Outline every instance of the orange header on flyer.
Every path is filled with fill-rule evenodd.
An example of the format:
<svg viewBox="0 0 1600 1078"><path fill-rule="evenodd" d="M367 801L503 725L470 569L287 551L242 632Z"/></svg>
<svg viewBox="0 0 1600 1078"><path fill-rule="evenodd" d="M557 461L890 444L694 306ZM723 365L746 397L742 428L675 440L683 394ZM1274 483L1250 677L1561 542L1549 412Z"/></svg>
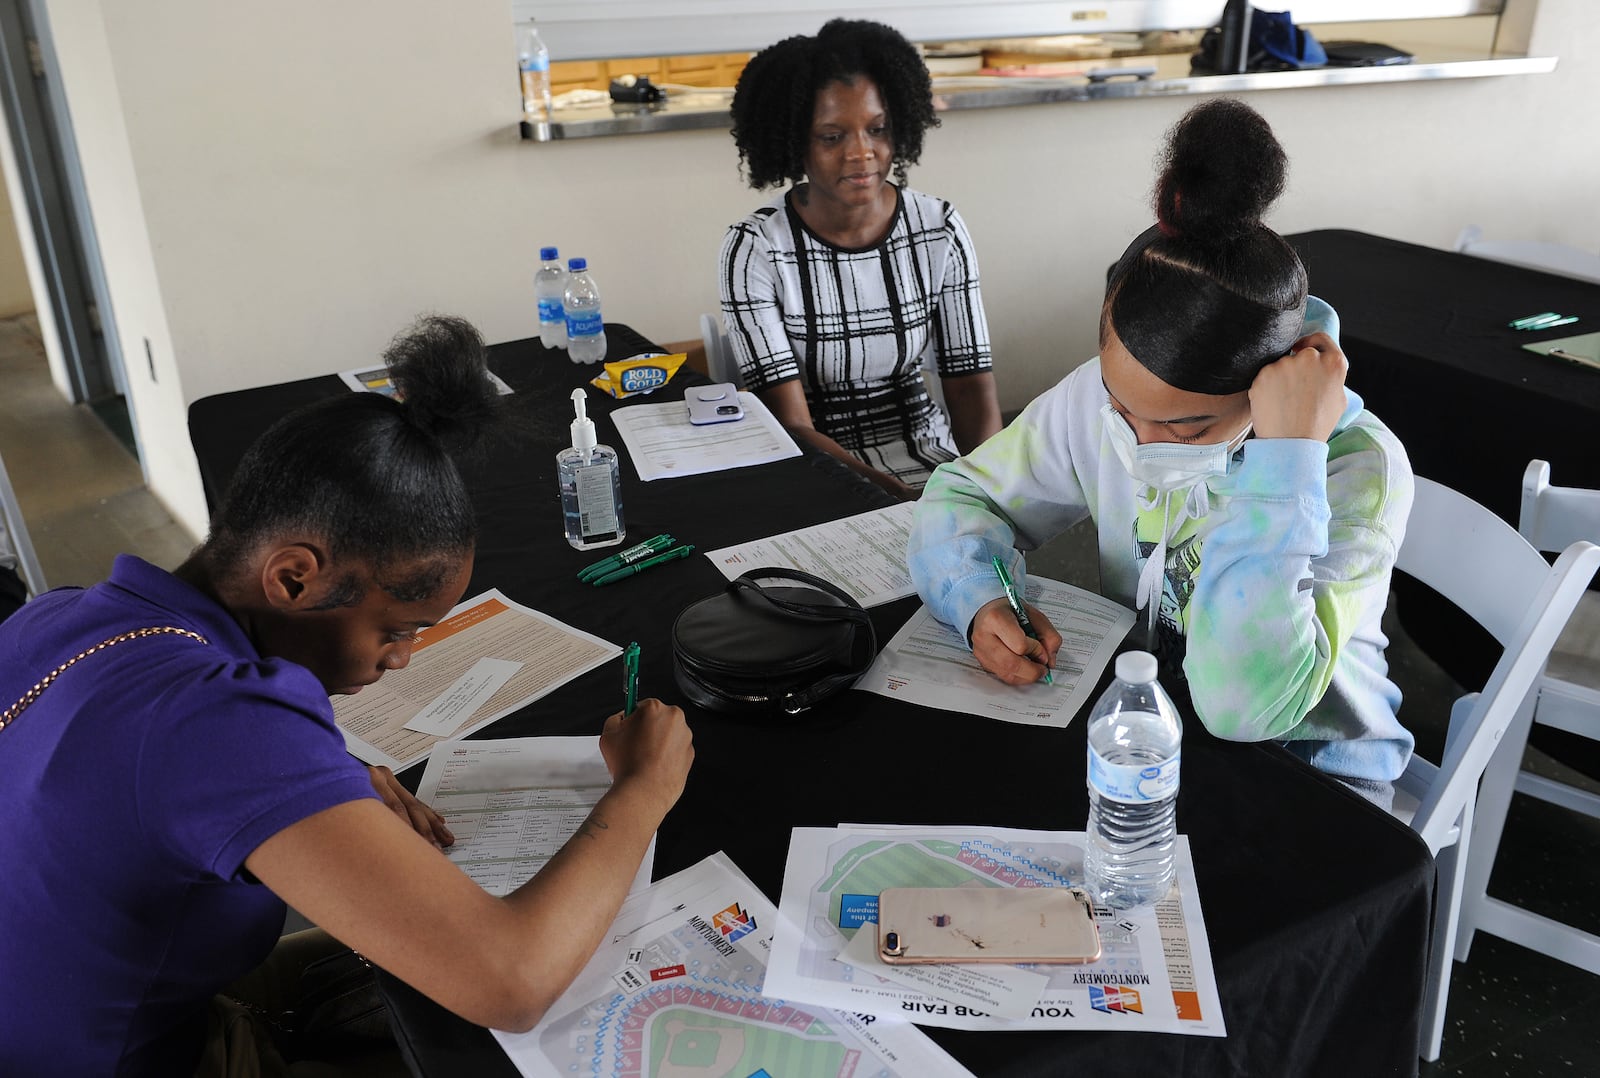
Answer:
<svg viewBox="0 0 1600 1078"><path fill-rule="evenodd" d="M498 599L488 598L421 631L414 650L419 650L487 620L509 608Z"/></svg>

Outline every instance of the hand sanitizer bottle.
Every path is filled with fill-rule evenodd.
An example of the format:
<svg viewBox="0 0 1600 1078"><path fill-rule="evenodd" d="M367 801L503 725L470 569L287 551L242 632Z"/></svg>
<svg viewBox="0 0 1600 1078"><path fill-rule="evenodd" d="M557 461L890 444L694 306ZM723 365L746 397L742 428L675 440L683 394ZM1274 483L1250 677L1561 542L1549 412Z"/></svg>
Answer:
<svg viewBox="0 0 1600 1078"><path fill-rule="evenodd" d="M583 550L619 544L625 536L618 454L611 446L597 444L594 422L586 415L586 391L580 387L571 393L576 417L571 426L571 446L557 454L558 472L567 541L576 549Z"/></svg>

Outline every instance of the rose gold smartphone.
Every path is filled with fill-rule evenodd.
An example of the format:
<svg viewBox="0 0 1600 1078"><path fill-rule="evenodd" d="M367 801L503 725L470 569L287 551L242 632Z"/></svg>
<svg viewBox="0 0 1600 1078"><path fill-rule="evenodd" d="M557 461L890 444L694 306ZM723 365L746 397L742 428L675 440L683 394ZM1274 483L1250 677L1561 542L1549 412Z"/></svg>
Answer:
<svg viewBox="0 0 1600 1078"><path fill-rule="evenodd" d="M1065 964L1095 962L1101 955L1101 945L1089 895L1076 888L955 887L951 888L894 888L881 892L878 909L878 951L883 962L894 964L935 963L1020 963Z"/></svg>

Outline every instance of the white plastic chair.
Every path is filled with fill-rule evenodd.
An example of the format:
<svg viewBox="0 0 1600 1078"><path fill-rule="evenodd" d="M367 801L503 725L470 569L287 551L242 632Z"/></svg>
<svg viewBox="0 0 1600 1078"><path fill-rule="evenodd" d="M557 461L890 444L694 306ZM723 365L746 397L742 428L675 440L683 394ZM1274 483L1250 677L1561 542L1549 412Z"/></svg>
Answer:
<svg viewBox="0 0 1600 1078"><path fill-rule="evenodd" d="M737 363L732 353L731 345L720 320L716 315L704 313L700 315L700 329L705 350L708 374L712 381L731 383L740 388L744 388Z"/></svg>
<svg viewBox="0 0 1600 1078"><path fill-rule="evenodd" d="M1565 550L1553 567L1507 523L1471 499L1440 484L1418 477L1414 504L1396 567L1442 595L1489 632L1505 649L1481 692L1464 695L1452 707L1444 752L1438 766L1416 755L1397 784L1393 812L1420 835L1436 858L1438 883L1421 1029L1421 1058L1431 1061L1438 1059L1463 890L1472 853L1461 837L1471 835L1480 779L1502 737L1520 715L1530 714L1535 685L1561 629L1600 562L1600 547L1582 541Z"/></svg>
<svg viewBox="0 0 1600 1078"><path fill-rule="evenodd" d="M1559 243L1513 240L1485 240L1478 225L1467 225L1458 236L1453 249L1462 253L1574 278L1600 283L1600 254Z"/></svg>
<svg viewBox="0 0 1600 1078"><path fill-rule="evenodd" d="M1536 695L1529 714L1520 715L1486 770L1480 797L1480 809L1472 837L1456 955L1465 962L1476 930L1481 930L1600 975L1600 937L1488 895L1486 890L1513 790L1600 818L1600 795L1522 770L1523 751L1532 723L1540 723L1600 741L1600 660L1584 654L1569 630L1558 639L1543 677L1536 683ZM1524 473L1519 531L1537 549L1552 551L1584 539L1600 540L1600 490L1551 486L1548 463L1534 459ZM1600 597L1587 590L1580 597L1574 621L1594 625L1600 616Z"/></svg>
<svg viewBox="0 0 1600 1078"><path fill-rule="evenodd" d="M15 554L22 578L31 596L37 596L48 589L44 574L38 560L3 460L0 460L0 558L6 554L8 537L10 549Z"/></svg>

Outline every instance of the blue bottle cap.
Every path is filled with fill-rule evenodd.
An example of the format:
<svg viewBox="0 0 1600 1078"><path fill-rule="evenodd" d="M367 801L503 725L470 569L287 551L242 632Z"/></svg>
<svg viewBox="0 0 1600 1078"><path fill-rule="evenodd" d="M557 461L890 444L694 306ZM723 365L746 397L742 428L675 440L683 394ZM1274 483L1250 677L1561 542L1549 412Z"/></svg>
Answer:
<svg viewBox="0 0 1600 1078"><path fill-rule="evenodd" d="M559 258L558 248L551 246L540 248L540 259L546 261L555 260Z"/></svg>
<svg viewBox="0 0 1600 1078"><path fill-rule="evenodd" d="M586 270L587 266L587 262L585 258L581 257L575 257L568 260L568 266L569 272L581 272Z"/></svg>

